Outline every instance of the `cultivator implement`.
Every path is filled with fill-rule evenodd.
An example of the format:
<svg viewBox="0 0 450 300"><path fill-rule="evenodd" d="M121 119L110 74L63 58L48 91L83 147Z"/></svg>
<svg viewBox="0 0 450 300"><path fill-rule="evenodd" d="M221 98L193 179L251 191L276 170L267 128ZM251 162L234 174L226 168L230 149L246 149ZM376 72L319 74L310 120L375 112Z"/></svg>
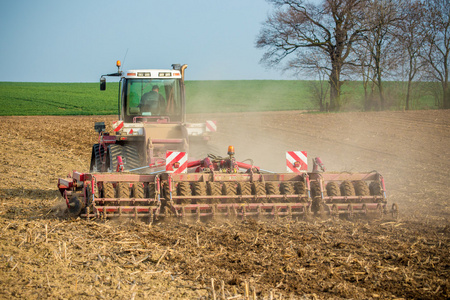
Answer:
<svg viewBox="0 0 450 300"><path fill-rule="evenodd" d="M307 171L306 153L302 151L298 157L293 151L287 154L287 173L273 173L245 163L236 161L233 147L229 146L227 158L210 155L203 160L189 161L185 152L167 152L165 169L143 174L136 174L117 167L118 172L88 173L73 172L71 178L59 179L58 187L67 204L69 212L73 215L88 218L100 218L123 217L145 218L151 221L171 217L186 219L247 218L274 219L282 218L299 219L307 219L312 216L333 217L345 216L350 219L357 215L374 215L380 218L389 213L396 218L398 214L397 204L388 209L384 178L378 172L360 173L330 173L325 171L320 159L315 158L312 172ZM120 165L121 158L116 157Z"/></svg>

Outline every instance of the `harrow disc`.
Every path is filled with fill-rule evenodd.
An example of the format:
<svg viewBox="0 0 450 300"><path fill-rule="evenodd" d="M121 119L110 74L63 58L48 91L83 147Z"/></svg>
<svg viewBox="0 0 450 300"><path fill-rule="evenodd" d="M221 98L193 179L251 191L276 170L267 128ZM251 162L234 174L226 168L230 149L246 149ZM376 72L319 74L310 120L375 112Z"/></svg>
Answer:
<svg viewBox="0 0 450 300"><path fill-rule="evenodd" d="M398 205L395 202L392 206L392 211L391 209L392 217L393 219L397 220L399 215Z"/></svg>
<svg viewBox="0 0 450 300"><path fill-rule="evenodd" d="M353 220L354 216L353 207L350 203L347 207L347 219L349 220Z"/></svg>
<svg viewBox="0 0 450 300"><path fill-rule="evenodd" d="M73 195L69 200L68 210L71 215L74 216L78 216L81 212L84 207L84 205L80 198L76 195Z"/></svg>

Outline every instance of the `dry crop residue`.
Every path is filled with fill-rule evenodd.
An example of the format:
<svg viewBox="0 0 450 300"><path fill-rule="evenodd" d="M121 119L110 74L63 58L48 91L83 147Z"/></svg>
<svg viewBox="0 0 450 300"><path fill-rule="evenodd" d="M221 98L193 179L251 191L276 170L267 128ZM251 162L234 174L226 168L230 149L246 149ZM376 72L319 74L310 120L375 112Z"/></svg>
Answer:
<svg viewBox="0 0 450 300"><path fill-rule="evenodd" d="M440 299L449 297L449 280L450 276L448 176L450 168L450 111L352 113L317 115L284 112L216 115L219 131L213 140L211 149L219 149L218 155L224 155L229 144L234 144L238 160L252 158L255 164L265 169L284 171L284 152L288 150L307 150L309 157L320 156L330 171L378 171L385 177L390 202L398 203L401 214L398 222L370 220L328 220L314 219L310 222L283 221L271 222L248 220L182 224L176 220L160 222L152 225L128 220L90 221L66 218L56 186L57 177L64 177L73 170L86 171L89 167L91 147L97 140L93 127L95 121L106 121L108 128L115 117L2 117L0 140L2 147L0 166L0 298L48 298L211 299L255 297L269 299L368 299L405 298ZM192 121L204 121L204 116L190 115Z"/></svg>

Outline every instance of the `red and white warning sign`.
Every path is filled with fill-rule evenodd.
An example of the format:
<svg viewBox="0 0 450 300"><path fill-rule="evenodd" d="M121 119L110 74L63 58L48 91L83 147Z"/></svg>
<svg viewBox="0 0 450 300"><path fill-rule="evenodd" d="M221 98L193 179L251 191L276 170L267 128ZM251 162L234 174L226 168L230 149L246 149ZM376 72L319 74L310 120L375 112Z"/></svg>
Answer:
<svg viewBox="0 0 450 300"><path fill-rule="evenodd" d="M166 172L171 173L187 173L187 162L188 158L186 152L181 152L167 151L166 154Z"/></svg>
<svg viewBox="0 0 450 300"><path fill-rule="evenodd" d="M124 124L124 122L122 121L116 121L112 123L114 124L113 125L112 127L114 131L114 132L118 132L119 131L123 128Z"/></svg>
<svg viewBox="0 0 450 300"><path fill-rule="evenodd" d="M217 130L217 128L216 121L213 121L210 120L206 121L206 132L216 132Z"/></svg>
<svg viewBox="0 0 450 300"><path fill-rule="evenodd" d="M286 159L287 171L291 173L300 173L303 171L307 171L307 152L305 151L290 151L286 152Z"/></svg>

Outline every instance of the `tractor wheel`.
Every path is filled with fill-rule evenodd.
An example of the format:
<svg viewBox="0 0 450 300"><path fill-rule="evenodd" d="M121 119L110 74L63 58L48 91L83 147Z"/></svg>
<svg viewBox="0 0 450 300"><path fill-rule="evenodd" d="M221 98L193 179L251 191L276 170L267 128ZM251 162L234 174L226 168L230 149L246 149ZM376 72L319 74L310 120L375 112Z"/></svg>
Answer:
<svg viewBox="0 0 450 300"><path fill-rule="evenodd" d="M192 196L192 192L190 187L190 183L185 181L182 181L178 183L177 188L177 196ZM191 203L191 199L180 199L180 204L189 204Z"/></svg>
<svg viewBox="0 0 450 300"><path fill-rule="evenodd" d="M105 148L103 147L99 144L94 144L92 150L91 160L90 167L90 172L104 172L107 170L102 169L103 163L102 165L103 159L105 155Z"/></svg>
<svg viewBox="0 0 450 300"><path fill-rule="evenodd" d="M221 196L221 191L220 184L217 182L213 182L209 181L206 185L207 194L211 196ZM211 199L210 203L215 204L220 203L220 199Z"/></svg>
<svg viewBox="0 0 450 300"><path fill-rule="evenodd" d="M346 180L347 181L343 181L340 186L341 194L343 196L355 196L355 189L352 183L351 182Z"/></svg>
<svg viewBox="0 0 450 300"><path fill-rule="evenodd" d="M368 186L365 181L362 181L361 180L353 182L355 193L358 196L368 196L370 195L370 191Z"/></svg>
<svg viewBox="0 0 450 300"><path fill-rule="evenodd" d="M206 190L206 183L204 182L194 182L193 185L193 195L196 196L205 196L207 195ZM201 198L203 199L196 199L196 203L199 204L203 204L207 202L207 199L205 198Z"/></svg>
<svg viewBox="0 0 450 300"><path fill-rule="evenodd" d="M124 169L129 170L135 169L143 166L144 165L141 158L139 154L139 150L137 146L138 145L130 144L125 144L123 147L123 155L125 158L124 165Z"/></svg>
<svg viewBox="0 0 450 300"><path fill-rule="evenodd" d="M141 157L140 157L138 148L136 145L132 144L121 145L117 144L113 144L108 147L109 157L109 171L115 171L117 167L117 156L122 156L124 167L125 170L129 170L141 167L143 164Z"/></svg>
<svg viewBox="0 0 450 300"><path fill-rule="evenodd" d="M108 151L109 165L106 167L110 168L107 170L110 172L115 172L117 168L117 156L123 156L122 151L122 146L117 144L113 144L109 146L108 147Z"/></svg>

